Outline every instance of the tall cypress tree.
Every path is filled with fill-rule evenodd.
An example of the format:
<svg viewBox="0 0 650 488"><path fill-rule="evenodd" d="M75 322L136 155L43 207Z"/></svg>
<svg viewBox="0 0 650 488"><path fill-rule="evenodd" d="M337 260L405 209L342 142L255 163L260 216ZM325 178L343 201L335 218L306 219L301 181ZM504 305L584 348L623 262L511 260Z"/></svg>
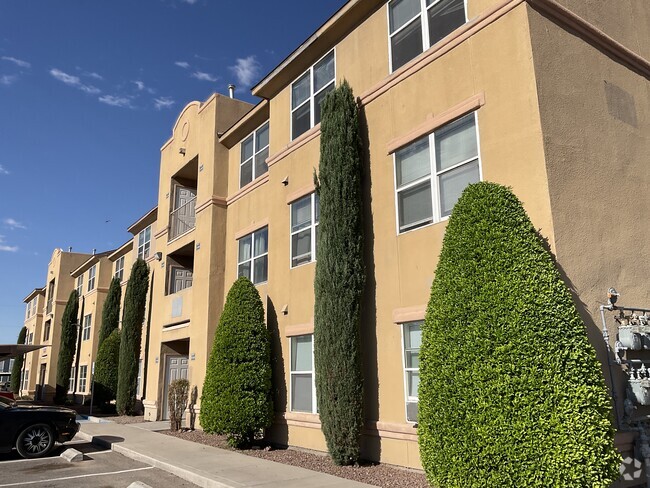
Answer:
<svg viewBox="0 0 650 488"><path fill-rule="evenodd" d="M12 367L10 383L11 387L11 391L16 395L18 394L21 387L20 383L21 381L21 371L23 366L24 358L24 354L16 356ZM26 327L22 327L18 335L17 344L24 344L27 332Z"/></svg>
<svg viewBox="0 0 650 488"><path fill-rule="evenodd" d="M67 400L71 370L76 347L77 337L79 296L76 290L72 290L62 316L61 328L60 349L57 365L55 403L62 404Z"/></svg>
<svg viewBox="0 0 650 488"><path fill-rule="evenodd" d="M330 454L335 463L345 465L357 463L360 455L359 441L363 424L363 384L360 353L360 304L365 283L363 260L362 199L361 176L362 167L357 106L348 83L344 81L341 86L328 95L322 105L319 181L320 217L317 243L318 247L315 282L315 301L314 354L318 405L322 428Z"/></svg>
<svg viewBox="0 0 650 488"><path fill-rule="evenodd" d="M149 279L149 268L143 259L138 259L133 265L127 287L125 298L119 356L117 403L117 410L120 415L133 415L136 399L136 392L138 369L138 363L141 351L141 345L142 327L145 316L145 310Z"/></svg>
<svg viewBox="0 0 650 488"><path fill-rule="evenodd" d="M111 281L105 302L102 311L102 320L98 342L98 349L107 337L108 338L114 330L118 329L119 325L119 319L121 296L121 286L119 278L115 277Z"/></svg>

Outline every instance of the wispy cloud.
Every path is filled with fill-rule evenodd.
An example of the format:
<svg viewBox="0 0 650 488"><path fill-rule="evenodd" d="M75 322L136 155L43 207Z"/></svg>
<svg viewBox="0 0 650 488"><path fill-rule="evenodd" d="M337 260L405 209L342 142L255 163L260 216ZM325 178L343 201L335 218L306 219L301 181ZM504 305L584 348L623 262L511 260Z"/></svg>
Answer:
<svg viewBox="0 0 650 488"><path fill-rule="evenodd" d="M4 166L0 164L0 175L9 175L10 173Z"/></svg>
<svg viewBox="0 0 650 488"><path fill-rule="evenodd" d="M73 87L90 94L97 94L102 93L100 89L93 86L82 83L79 77L66 73L58 69L54 68L49 71L51 76L69 86Z"/></svg>
<svg viewBox="0 0 650 488"><path fill-rule="evenodd" d="M103 76L95 72L83 72L84 76L85 76L99 80L103 80L104 78Z"/></svg>
<svg viewBox="0 0 650 488"><path fill-rule="evenodd" d="M102 103L112 106L126 108L134 108L131 103L131 99L127 97L110 95L103 95L97 99Z"/></svg>
<svg viewBox="0 0 650 488"><path fill-rule="evenodd" d="M192 5L194 5L199 0L182 0L182 2Z"/></svg>
<svg viewBox="0 0 650 488"><path fill-rule="evenodd" d="M250 87L254 81L258 78L261 70L261 66L254 55L252 55L245 58L238 58L235 65L228 68L235 76L238 82L245 87Z"/></svg>
<svg viewBox="0 0 650 488"><path fill-rule="evenodd" d="M12 218L5 218L3 221L4 225L8 228L12 230L19 229L26 229L27 227L21 223Z"/></svg>
<svg viewBox="0 0 650 488"><path fill-rule="evenodd" d="M165 109L168 108L172 107L175 103L175 101L170 97L161 97L159 98L155 98L154 101L154 105L157 110Z"/></svg>
<svg viewBox="0 0 650 488"><path fill-rule="evenodd" d="M145 85L145 83L139 80L132 81L136 86L139 91L145 91L151 94L155 94L155 90Z"/></svg>
<svg viewBox="0 0 650 488"><path fill-rule="evenodd" d="M217 81L218 78L208 73L203 72L199 71L195 71L191 76L199 80L204 81L208 81L213 82Z"/></svg>
<svg viewBox="0 0 650 488"><path fill-rule="evenodd" d="M184 69L189 69L190 65L188 62L184 61L176 61L174 64L179 67L183 68Z"/></svg>
<svg viewBox="0 0 650 488"><path fill-rule="evenodd" d="M14 75L4 75L0 76L0 85L10 86L11 85L18 79L18 76Z"/></svg>
<svg viewBox="0 0 650 488"><path fill-rule="evenodd" d="M11 246L7 245L4 236L0 235L0 252L17 252L19 248L17 247L19 246Z"/></svg>
<svg viewBox="0 0 650 488"><path fill-rule="evenodd" d="M28 62L14 57L8 56L2 56L2 60L14 63L16 65L22 68L30 68L32 64Z"/></svg>

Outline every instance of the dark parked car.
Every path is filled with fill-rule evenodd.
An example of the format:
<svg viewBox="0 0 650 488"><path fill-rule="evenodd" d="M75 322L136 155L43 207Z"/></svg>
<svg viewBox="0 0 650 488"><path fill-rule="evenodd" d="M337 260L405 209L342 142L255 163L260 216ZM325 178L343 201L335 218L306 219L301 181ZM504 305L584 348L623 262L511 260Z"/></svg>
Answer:
<svg viewBox="0 0 650 488"><path fill-rule="evenodd" d="M79 425L76 421L76 411L67 408L52 406L42 406L27 404L19 404L9 399L0 397L0 452L7 453L15 447L20 455L24 458L37 458L47 455L54 447L56 442L64 442L69 441L75 436L79 429Z"/></svg>

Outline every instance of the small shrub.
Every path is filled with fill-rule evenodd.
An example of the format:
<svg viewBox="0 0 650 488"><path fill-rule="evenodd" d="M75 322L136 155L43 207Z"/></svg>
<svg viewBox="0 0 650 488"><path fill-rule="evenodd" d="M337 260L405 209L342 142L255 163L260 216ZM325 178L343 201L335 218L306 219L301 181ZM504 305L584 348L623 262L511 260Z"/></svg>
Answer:
<svg viewBox="0 0 650 488"><path fill-rule="evenodd" d="M180 430L182 422L183 414L188 404L188 397L190 385L188 380L184 379L176 379L170 383L168 394L168 404L170 415L170 427L172 431L176 431Z"/></svg>
<svg viewBox="0 0 650 488"><path fill-rule="evenodd" d="M108 409L108 404L116 398L118 382L118 374L119 358L121 334L119 330L113 330L109 337L105 339L99 347L96 362L94 380L94 399L98 406L104 411Z"/></svg>

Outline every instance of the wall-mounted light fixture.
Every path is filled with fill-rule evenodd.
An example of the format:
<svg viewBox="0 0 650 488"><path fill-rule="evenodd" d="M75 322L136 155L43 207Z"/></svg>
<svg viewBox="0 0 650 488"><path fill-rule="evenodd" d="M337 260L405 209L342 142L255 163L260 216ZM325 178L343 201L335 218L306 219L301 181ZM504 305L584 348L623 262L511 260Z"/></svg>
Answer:
<svg viewBox="0 0 650 488"><path fill-rule="evenodd" d="M154 256L157 261L161 261L163 256L162 253L163 252L156 252Z"/></svg>
<svg viewBox="0 0 650 488"><path fill-rule="evenodd" d="M183 147L182 146L179 150L179 153L184 156L186 155L186 149Z"/></svg>

